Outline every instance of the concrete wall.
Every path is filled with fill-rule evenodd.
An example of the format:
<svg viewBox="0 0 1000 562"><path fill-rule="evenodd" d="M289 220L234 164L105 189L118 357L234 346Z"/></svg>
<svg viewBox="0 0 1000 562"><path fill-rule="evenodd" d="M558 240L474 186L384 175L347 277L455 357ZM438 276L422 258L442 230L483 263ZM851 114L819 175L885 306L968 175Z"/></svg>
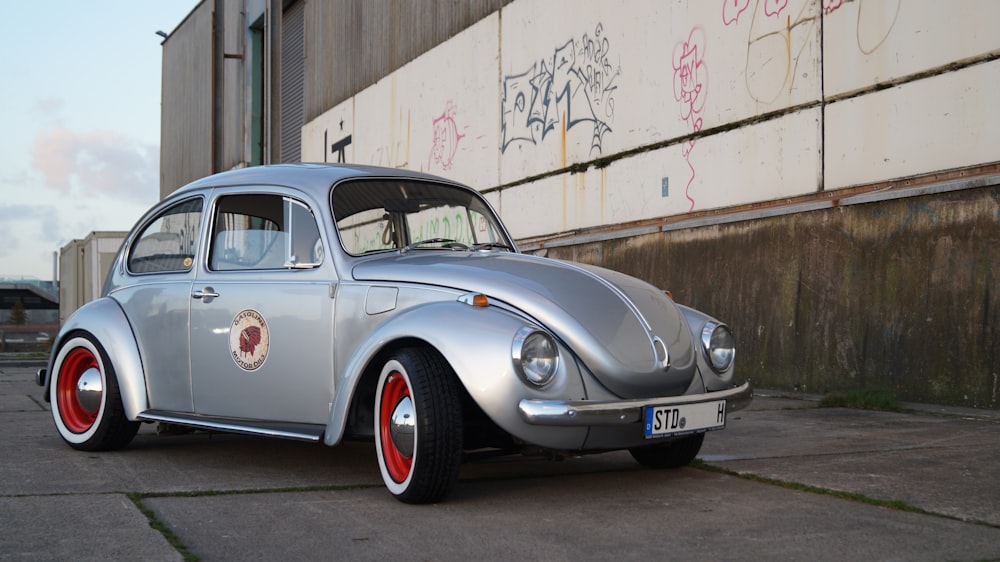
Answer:
<svg viewBox="0 0 1000 562"><path fill-rule="evenodd" d="M1000 4L987 1L945 4L924 0L906 2L762 1L668 3L652 1L621 4L597 0L549 1L518 0L315 119L303 128L303 160L366 162L440 172L488 190L502 186L504 215L524 223L518 234L534 236L776 199L996 161L1000 115L989 107L1000 88L1000 38L990 28L1000 15ZM540 200L559 206L566 221L550 222L551 205L539 206ZM569 178L563 171L579 172L597 166L605 171Z"/></svg>
<svg viewBox="0 0 1000 562"><path fill-rule="evenodd" d="M865 196L846 198L836 206L766 218L707 225L549 249L549 257L596 263L643 278L672 291L675 299L723 318L733 327L738 343L739 374L767 387L815 393L873 387L890 390L905 400L996 408L1000 399L1000 306L997 299L1000 277L1000 175L986 181L945 183L892 200L868 202Z"/></svg>
<svg viewBox="0 0 1000 562"><path fill-rule="evenodd" d="M881 384L906 398L999 408L996 328L1000 298L996 164L1000 158L1000 113L993 108L1000 95L1000 3L985 0L945 3L928 0L747 0L708 2L517 0L308 122L302 129L302 160L371 163L433 172L474 185L486 193L525 248L624 270L670 288L681 299L732 322L740 338L741 368L761 385L817 391Z"/></svg>

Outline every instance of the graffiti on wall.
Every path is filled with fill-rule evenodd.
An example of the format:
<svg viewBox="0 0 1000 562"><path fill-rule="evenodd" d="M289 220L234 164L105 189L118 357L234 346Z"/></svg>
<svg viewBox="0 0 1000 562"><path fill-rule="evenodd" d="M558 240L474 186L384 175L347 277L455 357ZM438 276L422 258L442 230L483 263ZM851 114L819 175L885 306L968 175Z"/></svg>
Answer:
<svg viewBox="0 0 1000 562"><path fill-rule="evenodd" d="M457 106L452 100L448 100L444 111L432 121L432 127L433 135L430 155L428 161L428 169L439 168L443 170L450 170L454 161L455 156L458 150L458 145L465 135L459 132L459 127L456 121Z"/></svg>
<svg viewBox="0 0 1000 562"><path fill-rule="evenodd" d="M347 163L346 148L352 144L352 135L348 134L331 143L331 138L327 129L324 129L323 134L323 162L342 163ZM341 134L343 133L344 125L343 119L340 123Z"/></svg>
<svg viewBox="0 0 1000 562"><path fill-rule="evenodd" d="M818 25L819 16L810 11L811 2L800 2L800 8L794 16L787 11L789 0L724 0L722 15L724 26L733 27L749 20L744 77L747 90L752 99L763 104L773 104L784 92L793 90L795 77L799 74L796 69L804 52L811 44L810 39L815 36L814 26ZM802 28L803 33L798 33L793 41L793 34L798 28Z"/></svg>
<svg viewBox="0 0 1000 562"><path fill-rule="evenodd" d="M902 0L895 0L895 7L892 19L887 21L882 15L886 7L885 3L876 3L859 1L856 28L857 44L859 51L866 55L872 54L882 46L895 26L899 16L899 12L902 5ZM840 3L836 3L831 11L840 7Z"/></svg>
<svg viewBox="0 0 1000 562"><path fill-rule="evenodd" d="M406 168L410 167L411 133L411 110L399 105L396 117L390 121L386 130L386 136L382 138L385 142L371 148L368 157L368 165L401 168ZM360 161L361 157L356 154L356 158Z"/></svg>
<svg viewBox="0 0 1000 562"><path fill-rule="evenodd" d="M901 0L895 0L895 7L892 11L893 17L889 22L877 14L884 14L887 3L883 2L874 3L870 1L858 0L856 31L858 50L866 55L871 54L882 45L897 22L902 2ZM842 7L844 0L822 0L822 10L828 16Z"/></svg>
<svg viewBox="0 0 1000 562"><path fill-rule="evenodd" d="M782 93L793 89L795 77L801 74L797 69L805 51L813 45L812 40L818 36L819 14L812 12L813 3L806 1L799 2L798 13L788 13L789 0L723 0L722 17L724 26L733 27L749 20L744 77L748 93L755 101L766 104L774 103ZM887 3L857 0L857 16L856 31L858 50L868 56L884 44L897 21L902 1L896 0L892 19L888 21L883 17ZM828 15L843 8L844 0L821 0L821 12Z"/></svg>
<svg viewBox="0 0 1000 562"><path fill-rule="evenodd" d="M597 24L592 35L587 33L576 39L570 39L554 49L553 53L531 64L524 72L504 76L501 106L502 154L512 143L521 142L538 145L559 126L562 131L568 131L579 125L591 126L590 154L601 154L605 135L612 131L617 80L621 74L621 67L613 63L610 57L610 42L604 32L602 24Z"/></svg>
<svg viewBox="0 0 1000 562"><path fill-rule="evenodd" d="M708 71L704 60L706 41L704 30L698 26L691 30L687 39L676 44L672 55L673 79L673 92L675 100L679 102L680 114L681 119L686 122L692 132L700 132L703 126L702 113L708 93ZM697 140L691 138L682 145L682 154L689 167L690 175L685 188L685 196L690 204L688 211L694 210L695 202L690 193L691 186L696 177L696 170L691 161L691 155Z"/></svg>

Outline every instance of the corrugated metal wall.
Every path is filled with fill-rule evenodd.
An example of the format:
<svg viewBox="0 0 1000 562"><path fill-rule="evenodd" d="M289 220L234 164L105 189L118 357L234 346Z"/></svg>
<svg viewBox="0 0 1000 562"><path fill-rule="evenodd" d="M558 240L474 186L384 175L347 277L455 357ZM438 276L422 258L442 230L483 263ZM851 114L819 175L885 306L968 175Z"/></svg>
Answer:
<svg viewBox="0 0 1000 562"><path fill-rule="evenodd" d="M212 104L213 63L210 55L213 51L213 6L211 2L202 2L163 44L163 67L162 82L160 192L162 197L195 178L212 173Z"/></svg>
<svg viewBox="0 0 1000 562"><path fill-rule="evenodd" d="M426 1L392 0L334 0L305 2L306 61L305 122L309 121L478 21L508 4L510 0L448 0Z"/></svg>
<svg viewBox="0 0 1000 562"><path fill-rule="evenodd" d="M279 118L280 138L279 145L279 162L301 162L301 129L304 123L303 100L305 86L304 29L305 1L299 0L283 11L281 22L281 34L279 96Z"/></svg>

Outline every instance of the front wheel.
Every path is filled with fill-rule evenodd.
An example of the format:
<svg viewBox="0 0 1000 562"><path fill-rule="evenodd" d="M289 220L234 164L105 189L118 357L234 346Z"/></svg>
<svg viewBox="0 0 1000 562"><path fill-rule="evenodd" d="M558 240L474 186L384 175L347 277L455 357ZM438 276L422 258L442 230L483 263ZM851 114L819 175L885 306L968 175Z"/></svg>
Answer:
<svg viewBox="0 0 1000 562"><path fill-rule="evenodd" d="M130 442L138 430L140 423L129 421L125 414L115 372L102 346L89 334L77 333L61 345L52 369L53 378L50 384L50 398L54 422L60 435L71 447L86 451L109 450L123 447Z"/></svg>
<svg viewBox="0 0 1000 562"><path fill-rule="evenodd" d="M658 469L667 468L677 468L687 465L695 459L702 445L705 433L701 433L680 438L669 442L629 449L630 453L636 461L645 466Z"/></svg>
<svg viewBox="0 0 1000 562"><path fill-rule="evenodd" d="M397 352L385 364L380 374L375 399L375 421L376 447L380 471L386 486L397 499L407 503L430 503L439 501L447 495L457 479L462 452L462 419L456 376L446 361L431 349L409 348Z"/></svg>

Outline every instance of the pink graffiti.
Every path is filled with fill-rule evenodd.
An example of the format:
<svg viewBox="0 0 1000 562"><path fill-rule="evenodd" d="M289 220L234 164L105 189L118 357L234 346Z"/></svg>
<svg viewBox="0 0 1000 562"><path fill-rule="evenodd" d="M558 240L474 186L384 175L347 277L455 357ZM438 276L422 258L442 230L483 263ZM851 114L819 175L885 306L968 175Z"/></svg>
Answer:
<svg viewBox="0 0 1000 562"><path fill-rule="evenodd" d="M842 6L844 0L822 0L822 8L825 13L829 14L835 11Z"/></svg>
<svg viewBox="0 0 1000 562"><path fill-rule="evenodd" d="M739 18L749 7L751 0L723 0L722 16L724 25L729 26L735 23L739 24ZM788 5L788 0L756 0L759 7L762 2L764 14L769 17L776 17L780 15ZM838 4L832 9L836 9L843 0L823 0L824 5L832 3Z"/></svg>
<svg viewBox="0 0 1000 562"><path fill-rule="evenodd" d="M764 12L766 16L778 16L786 6L787 8L788 0L764 0Z"/></svg>
<svg viewBox="0 0 1000 562"><path fill-rule="evenodd" d="M448 170L452 167L459 143L465 135L460 134L455 118L457 107L452 100L448 100L446 107L442 114L433 120L432 126L433 130L433 136L431 152L429 157L428 168L430 168L432 163L436 163L444 170Z"/></svg>
<svg viewBox="0 0 1000 562"><path fill-rule="evenodd" d="M723 21L724 25L728 26L734 23L738 23L739 18L744 11L749 7L750 0L724 0L723 5Z"/></svg>
<svg viewBox="0 0 1000 562"><path fill-rule="evenodd" d="M704 105L706 94L707 70L703 59L705 48L705 34L701 28L697 27L690 32L688 40L677 44L674 49L673 56L674 81L673 82L675 99L681 103L681 116L683 120L689 121L700 113Z"/></svg>
<svg viewBox="0 0 1000 562"><path fill-rule="evenodd" d="M694 133L700 131L703 126L702 112L707 95L708 71L703 58L705 53L705 34L702 28L696 27L691 30L687 41L678 43L673 50L672 64L674 71L673 87L675 100L680 101L680 116L691 128ZM697 140L691 139L683 145L682 154L685 158L691 171L691 175L686 186L685 195L690 204L689 212L694 209L695 201L690 195L690 188L696 176L696 171L690 160L691 153Z"/></svg>

